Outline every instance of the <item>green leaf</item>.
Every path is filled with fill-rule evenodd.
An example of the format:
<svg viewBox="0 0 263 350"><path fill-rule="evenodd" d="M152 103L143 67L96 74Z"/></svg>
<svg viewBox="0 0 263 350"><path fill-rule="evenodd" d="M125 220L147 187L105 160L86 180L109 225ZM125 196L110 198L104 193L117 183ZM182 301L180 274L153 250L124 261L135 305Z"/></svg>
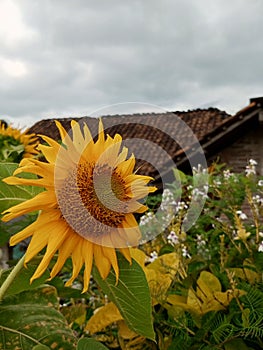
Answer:
<svg viewBox="0 0 263 350"><path fill-rule="evenodd" d="M138 334L155 341L155 336L153 328L152 319L151 299L148 284L144 272L138 263L133 259L131 266L129 263L121 254L118 254L118 259L120 271L118 282L116 285L116 278L115 273L111 270L108 276L104 281L95 266L93 270L93 275L96 281L102 289L104 293L108 295L111 300L115 303L130 329L134 331Z"/></svg>
<svg viewBox="0 0 263 350"><path fill-rule="evenodd" d="M84 338L80 339L77 346L77 350L108 350L108 348L99 342L92 338Z"/></svg>
<svg viewBox="0 0 263 350"><path fill-rule="evenodd" d="M2 183L2 179L12 175L15 170L19 165L16 163L0 163L0 213L14 205L24 202L24 201L33 197L44 190L35 186L25 186L9 185L3 182ZM20 177L27 178L35 178L36 176L32 174L27 173L19 174Z"/></svg>
<svg viewBox="0 0 263 350"><path fill-rule="evenodd" d="M54 277L50 282L49 280L49 285L51 285L55 287L58 292L60 298L67 299L75 298L76 299L81 299L86 298L88 299L90 295L87 293L82 294L82 289L78 289L69 287L65 287L65 282L60 278L62 277Z"/></svg>
<svg viewBox="0 0 263 350"><path fill-rule="evenodd" d="M37 216L36 214L30 214L28 215L24 215L18 218L11 220L8 222L4 222L0 220L0 233L1 231L0 240L0 246L7 244L11 236L15 234L34 222ZM20 256L17 256L18 259L24 253L20 252ZM0 214L0 218L1 220L1 216Z"/></svg>
<svg viewBox="0 0 263 350"><path fill-rule="evenodd" d="M5 296L18 294L24 291L34 289L45 283L46 280L50 277L48 271L44 271L46 272L39 278L35 280L30 284L30 279L32 276L37 266L32 264L27 264L27 268L23 268L16 276L15 280L6 291ZM5 270L1 275L0 280L0 284L1 286L9 274L12 270L12 268Z"/></svg>
<svg viewBox="0 0 263 350"><path fill-rule="evenodd" d="M229 342L226 343L224 347L225 350L237 350L235 349L244 350L248 350L253 348L247 347L247 346L242 339L238 338L240 339L234 339Z"/></svg>
<svg viewBox="0 0 263 350"><path fill-rule="evenodd" d="M31 349L38 345L45 345L53 350L70 350L75 349L76 343L76 339L72 331L67 324L65 319L58 310L59 307L57 294L55 288L46 285L32 291L23 292L14 296L6 297L0 306L0 349L11 350L17 349L24 350Z"/></svg>
<svg viewBox="0 0 263 350"><path fill-rule="evenodd" d="M33 347L32 350L50 350L51 348L44 345L37 345Z"/></svg>

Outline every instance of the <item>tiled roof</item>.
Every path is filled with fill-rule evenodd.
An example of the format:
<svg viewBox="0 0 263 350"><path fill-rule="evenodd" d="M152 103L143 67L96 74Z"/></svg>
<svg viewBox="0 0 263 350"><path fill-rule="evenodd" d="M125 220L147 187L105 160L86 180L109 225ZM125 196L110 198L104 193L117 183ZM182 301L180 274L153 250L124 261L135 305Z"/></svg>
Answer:
<svg viewBox="0 0 263 350"><path fill-rule="evenodd" d="M156 167L160 169L164 166L167 161L167 156L161 151L164 150L169 154L171 158L180 155L185 149L193 144L193 133L198 141L214 130L232 116L215 108L209 108L207 109L198 109L185 112L153 113L142 113L142 114L103 116L102 118L105 130L112 136L117 132L122 136L130 151L134 153L137 158L142 158L145 160L137 161L137 165L140 169L140 172L155 176ZM29 132L46 135L59 140L59 134L53 119L46 119L38 122L29 129ZM96 118L84 117L75 119L81 124L85 120L95 137L98 126L98 121ZM59 119L66 130L70 130L70 118ZM155 165L153 168L148 162L150 162Z"/></svg>
<svg viewBox="0 0 263 350"><path fill-rule="evenodd" d="M186 112L148 113L124 115L102 116L104 127L107 133L112 136L118 132L123 138L130 151L134 153L136 158L139 158L137 165L140 173L148 174L156 178L160 176L160 171L165 173L169 171L172 163L177 164L185 158L185 154L197 141L203 145L210 145L211 150L212 141L216 140L235 125L256 107L253 101L248 107L232 116L221 110L214 108L190 110ZM53 119L46 119L38 122L29 129L29 132L46 135L59 140L59 135ZM96 137L98 125L98 118L84 117L74 119L81 124L85 121L89 127L94 137ZM68 131L70 128L70 124L71 118L58 119ZM166 161L170 157L173 162Z"/></svg>

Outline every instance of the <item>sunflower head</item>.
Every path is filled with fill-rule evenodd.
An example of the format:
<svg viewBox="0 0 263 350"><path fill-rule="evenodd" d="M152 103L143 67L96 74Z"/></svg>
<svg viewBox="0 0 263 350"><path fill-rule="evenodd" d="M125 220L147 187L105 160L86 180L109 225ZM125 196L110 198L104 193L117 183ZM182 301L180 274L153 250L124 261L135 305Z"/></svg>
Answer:
<svg viewBox="0 0 263 350"><path fill-rule="evenodd" d="M60 271L68 258L72 259L73 267L72 276L67 283L69 286L78 275L84 264L83 290L87 290L93 262L97 267L101 276L106 278L112 266L118 279L119 270L116 253L117 248L131 262L129 247L138 245L141 235L134 213L142 213L148 208L140 201L157 188L147 185L152 178L136 174L134 156L127 157L128 149L122 146L122 137L117 134L112 138L104 133L102 122L99 122L98 136L95 142L86 123L81 129L79 124L73 121L71 130L67 133L60 123L56 123L61 136L61 144L46 136L41 136L47 144L38 146L47 162L34 159L24 159L12 177L6 178L5 182L12 184L25 184L43 187L44 191L32 199L17 205L5 211L3 220L6 221L35 210L41 210L40 214L35 222L11 238L11 246L31 236L32 238L26 252L25 263L42 250L46 249L42 260L34 274L32 280L43 274L55 254L57 254L57 260L50 273L52 279ZM25 179L15 176L22 172L30 172L37 175L37 179Z"/></svg>
<svg viewBox="0 0 263 350"><path fill-rule="evenodd" d="M22 131L13 127L2 121L0 121L0 162L15 162L19 163L23 158L32 157L39 153L36 148L38 144L38 139L35 134L27 134L27 131Z"/></svg>

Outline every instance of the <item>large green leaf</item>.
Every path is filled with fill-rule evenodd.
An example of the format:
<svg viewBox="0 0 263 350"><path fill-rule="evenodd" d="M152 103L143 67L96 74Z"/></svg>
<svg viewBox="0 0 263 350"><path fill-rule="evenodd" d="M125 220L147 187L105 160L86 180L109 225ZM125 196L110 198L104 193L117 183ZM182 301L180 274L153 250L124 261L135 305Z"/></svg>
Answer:
<svg viewBox="0 0 263 350"><path fill-rule="evenodd" d="M5 298L0 306L0 349L11 350L28 350L33 348L37 345L45 345L54 350L73 350L76 346L76 339L72 331L67 324L65 319L58 310L59 306L56 288L46 285L32 291L26 291L16 295Z"/></svg>
<svg viewBox="0 0 263 350"><path fill-rule="evenodd" d="M50 350L50 348L45 345L37 345L33 347L32 350Z"/></svg>
<svg viewBox="0 0 263 350"><path fill-rule="evenodd" d="M15 280L13 282L6 291L5 296L17 294L27 290L34 289L38 287L44 283L49 277L49 272L45 271L43 275L39 278L35 280L30 284L30 279L32 276L37 267L37 265L30 263L31 264L27 264L27 268L23 268L16 276ZM9 269L4 271L3 271L0 278L0 286L1 286L9 274L12 270L12 268Z"/></svg>
<svg viewBox="0 0 263 350"><path fill-rule="evenodd" d="M94 339L92 338L84 338L80 339L77 346L77 350L108 350L108 348Z"/></svg>
<svg viewBox="0 0 263 350"><path fill-rule="evenodd" d="M0 213L7 209L11 207L35 196L35 195L39 193L44 189L34 186L25 186L9 185L3 182L2 183L2 179L12 175L15 170L18 166L18 163L0 163ZM18 175L24 178L34 178L36 175L26 173L22 173L24 174Z"/></svg>
<svg viewBox="0 0 263 350"><path fill-rule="evenodd" d="M115 273L111 270L108 276L105 280L102 279L96 267L93 270L93 275L96 281L102 289L104 293L108 295L111 300L115 303L130 329L134 331L138 334L150 339L154 341L155 337L153 328L152 319L151 299L148 284L144 272L138 263L133 259L131 266L129 263L121 254L118 254L118 258L120 273L118 283L117 285Z"/></svg>

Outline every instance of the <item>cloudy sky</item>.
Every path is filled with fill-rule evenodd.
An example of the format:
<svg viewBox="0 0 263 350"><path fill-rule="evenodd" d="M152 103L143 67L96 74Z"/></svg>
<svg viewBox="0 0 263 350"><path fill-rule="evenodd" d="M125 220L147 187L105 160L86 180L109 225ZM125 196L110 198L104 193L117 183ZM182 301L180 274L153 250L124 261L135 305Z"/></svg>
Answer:
<svg viewBox="0 0 263 350"><path fill-rule="evenodd" d="M127 112L162 109L173 110L182 110L214 106L233 114L248 104L249 98L263 95L263 46L262 42L263 24L263 0L257 0L108 0L0 0L0 109L1 117L21 126L28 125L43 118L103 114L119 112Z"/></svg>

